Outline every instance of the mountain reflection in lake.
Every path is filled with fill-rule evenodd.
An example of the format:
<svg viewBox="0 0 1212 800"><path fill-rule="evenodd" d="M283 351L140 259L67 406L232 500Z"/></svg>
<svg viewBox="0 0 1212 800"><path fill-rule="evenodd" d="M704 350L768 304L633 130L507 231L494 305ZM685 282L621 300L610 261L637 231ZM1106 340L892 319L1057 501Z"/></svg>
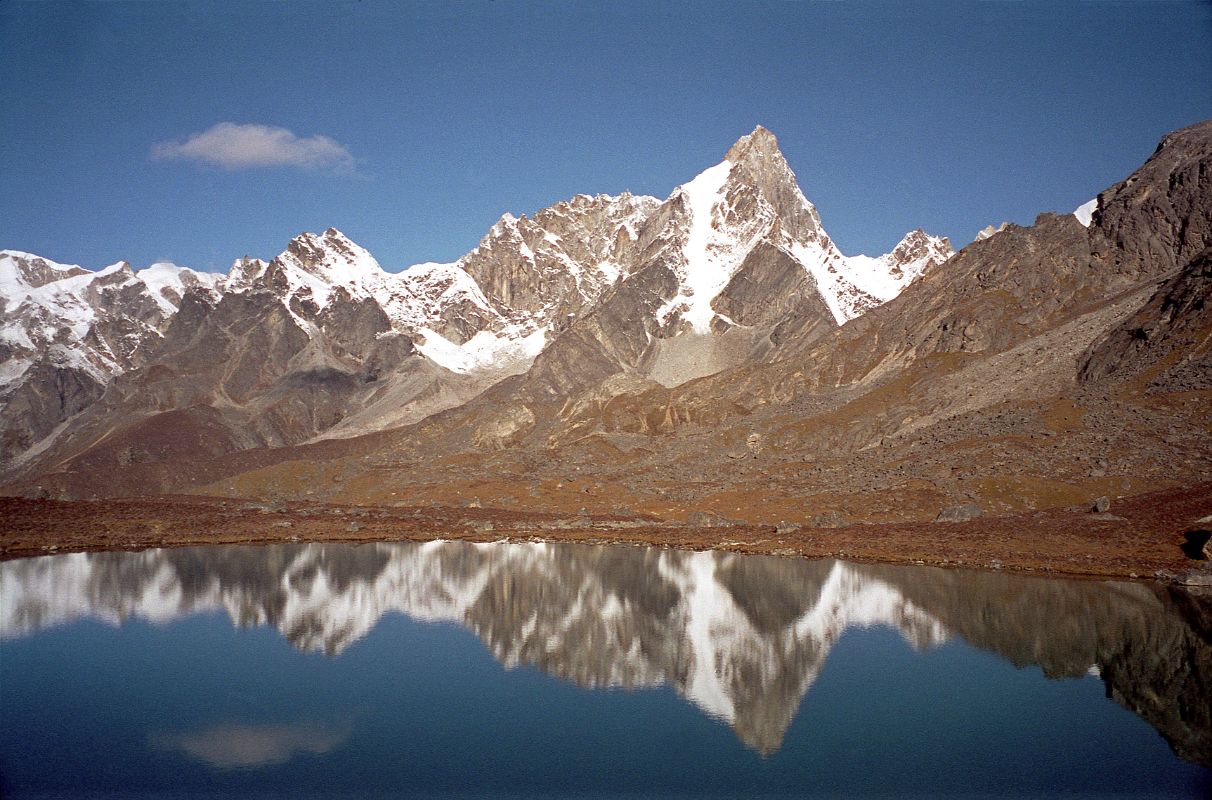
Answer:
<svg viewBox="0 0 1212 800"><path fill-rule="evenodd" d="M1197 794L1208 789L1208 772L1171 757L1136 719L1084 688L1101 679L1106 695L1147 722L1188 762L1212 766L1212 605L1207 597L1145 584L1046 579L962 571L618 547L434 542L419 544L237 546L55 556L0 563L1 789L10 792L110 788L187 791L192 763L198 785L231 793L295 785L344 787L332 775L380 770L364 789L430 791L619 790L704 791L694 773L728 769L722 791L812 792L1048 789L1130 788L1132 779L1160 794ZM665 699L670 689L734 731L739 752L718 739L719 722L692 719ZM415 622L451 622L473 631L500 665L539 669L506 673L477 657L457 629ZM1037 777L1013 765L1015 747L1028 759L1036 746L1053 762ZM458 762L470 740L504 749ZM947 775L943 750L980 776ZM984 653L1053 678L1081 679L1058 683L1027 676ZM569 688L650 687L656 692L577 692ZM284 654L266 639L269 625L295 648ZM640 771L619 783L610 765L626 762ZM1126 761L1084 772L1069 761ZM666 752L629 755L628 744ZM541 730L565 729L548 740L534 740ZM990 713L1002 690L1013 700ZM410 761L407 775L383 765ZM305 776L327 763L325 778ZM541 672L561 680L535 684Z"/></svg>

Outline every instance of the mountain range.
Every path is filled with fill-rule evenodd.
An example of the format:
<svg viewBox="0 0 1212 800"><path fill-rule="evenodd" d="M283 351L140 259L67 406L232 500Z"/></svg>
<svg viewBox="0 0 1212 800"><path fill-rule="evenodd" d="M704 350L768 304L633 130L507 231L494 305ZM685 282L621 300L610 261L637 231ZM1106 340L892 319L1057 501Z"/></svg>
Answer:
<svg viewBox="0 0 1212 800"><path fill-rule="evenodd" d="M503 216L472 251L452 264L420 264L393 274L336 229L299 235L274 260L238 259L225 277L162 264L135 272L125 262L94 272L15 251L0 251L0 435L5 493L78 498L170 492L384 502L642 511L677 520L700 514L767 522L853 522L933 518L944 506L967 501L987 513L1021 511L1210 480L1209 422L1212 247L1212 122L1168 134L1142 168L1071 214L1041 214L1033 226L991 228L957 254L947 240L914 230L883 257L845 256L830 239L770 132L759 127L729 148L722 162L675 189L669 197L581 195L526 217Z"/></svg>

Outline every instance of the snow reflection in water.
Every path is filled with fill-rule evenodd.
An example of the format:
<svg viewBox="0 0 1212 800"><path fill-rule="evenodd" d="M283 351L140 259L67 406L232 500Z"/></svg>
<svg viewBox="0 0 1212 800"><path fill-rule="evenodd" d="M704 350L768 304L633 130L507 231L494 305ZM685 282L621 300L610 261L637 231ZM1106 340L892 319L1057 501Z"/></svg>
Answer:
<svg viewBox="0 0 1212 800"><path fill-rule="evenodd" d="M671 685L697 706L730 724L745 743L764 753L774 752L837 639L850 627L889 626L920 650L957 635L1020 665L1039 665L1048 677L1102 676L1110 695L1157 727L1183 757L1212 764L1207 705L1210 657L1209 624L1197 597L1144 584L1040 579L985 573L615 547L435 542L353 546L321 544L152 550L139 553L70 554L0 564L0 637L17 637L86 616L117 624L133 617L161 623L220 608L240 627L272 625L300 650L339 654L370 631L385 614L396 612L418 620L456 622L473 630L503 665L529 664L585 687ZM1175 658L1188 666L1173 670Z"/></svg>

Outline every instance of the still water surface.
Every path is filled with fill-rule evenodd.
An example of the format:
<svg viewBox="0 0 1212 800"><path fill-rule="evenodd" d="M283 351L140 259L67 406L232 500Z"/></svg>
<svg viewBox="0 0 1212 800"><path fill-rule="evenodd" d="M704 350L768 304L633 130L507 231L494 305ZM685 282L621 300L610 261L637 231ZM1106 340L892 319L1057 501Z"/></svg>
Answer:
<svg viewBox="0 0 1212 800"><path fill-rule="evenodd" d="M1136 583L1055 580L971 572L619 547L449 543L219 547L55 556L0 563L0 796L356 795L361 796L822 796L879 795L1212 797L1212 604L1207 597Z"/></svg>

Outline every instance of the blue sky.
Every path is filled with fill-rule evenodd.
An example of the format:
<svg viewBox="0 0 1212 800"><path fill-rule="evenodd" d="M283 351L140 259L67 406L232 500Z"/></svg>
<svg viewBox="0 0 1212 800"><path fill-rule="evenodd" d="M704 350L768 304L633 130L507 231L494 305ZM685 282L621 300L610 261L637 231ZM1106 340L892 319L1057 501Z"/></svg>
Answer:
<svg viewBox="0 0 1212 800"><path fill-rule="evenodd" d="M0 0L0 245L95 268L124 258L139 268L159 259L221 272L241 254L272 258L298 232L335 226L372 251L388 270L427 260L453 260L470 249L502 212L528 213L579 193L667 193L722 158L730 143L760 123L774 131L802 187L843 252L883 253L915 226L965 245L981 226L1006 220L1028 225L1041 210L1069 211L1135 169L1165 132L1212 116L1212 6L1198 3L625 3L207 4L29 3Z"/></svg>

